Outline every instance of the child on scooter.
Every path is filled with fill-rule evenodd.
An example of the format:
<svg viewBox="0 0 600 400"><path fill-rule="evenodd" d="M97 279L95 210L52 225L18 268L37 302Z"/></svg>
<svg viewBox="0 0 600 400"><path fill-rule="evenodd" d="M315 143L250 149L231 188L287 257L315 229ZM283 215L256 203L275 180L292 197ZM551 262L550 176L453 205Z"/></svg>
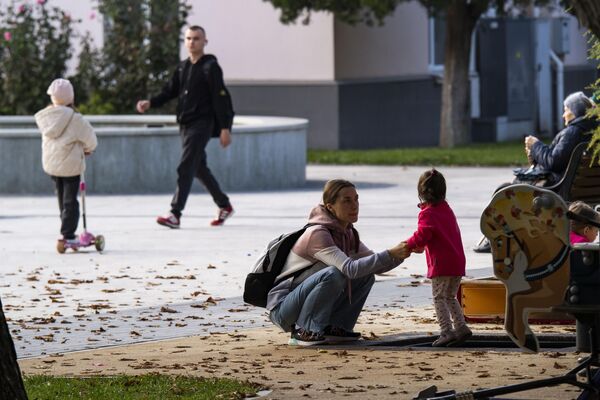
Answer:
<svg viewBox="0 0 600 400"><path fill-rule="evenodd" d="M97 138L92 127L74 107L74 88L67 79L55 79L50 85L47 91L52 104L37 112L34 117L42 136L42 163L44 171L54 180L59 205L61 224L60 232L62 236L58 245L77 247L77 239L75 234L80 217L79 204L77 198L81 176L85 169L85 155L91 154L97 146Z"/></svg>

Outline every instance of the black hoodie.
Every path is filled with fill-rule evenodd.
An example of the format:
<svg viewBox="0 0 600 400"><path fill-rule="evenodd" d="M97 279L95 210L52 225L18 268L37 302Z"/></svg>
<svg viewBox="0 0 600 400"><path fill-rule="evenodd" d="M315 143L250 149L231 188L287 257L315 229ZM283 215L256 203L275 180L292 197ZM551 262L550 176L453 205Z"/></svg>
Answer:
<svg viewBox="0 0 600 400"><path fill-rule="evenodd" d="M163 88L160 94L150 99L151 107L160 107L171 99L178 98L177 111L177 121L181 124L185 125L200 119L208 119L212 118L216 119L215 130L217 134L221 129L231 129L233 118L233 111L229 93L224 83L222 71L215 56L207 54L202 56L194 65L189 58L180 62L173 74L171 79Z"/></svg>

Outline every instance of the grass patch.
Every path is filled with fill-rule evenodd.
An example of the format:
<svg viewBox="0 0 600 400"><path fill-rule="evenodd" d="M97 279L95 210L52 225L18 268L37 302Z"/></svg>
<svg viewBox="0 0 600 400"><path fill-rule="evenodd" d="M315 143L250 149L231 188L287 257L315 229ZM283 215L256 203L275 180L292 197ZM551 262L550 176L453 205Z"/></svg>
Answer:
<svg viewBox="0 0 600 400"><path fill-rule="evenodd" d="M242 382L229 379L224 379L148 374L149 375L131 376L122 375L111 377L105 377L73 378L44 376L38 375L25 377L24 382L30 400L70 399L89 400L101 399L138 400L199 399L240 399L255 394L261 386L248 382Z"/></svg>
<svg viewBox="0 0 600 400"><path fill-rule="evenodd" d="M522 140L513 142L474 144L447 149L434 147L430 148L408 148L361 150L308 150L308 162L315 164L360 165L413 165L454 166L519 166L527 164L524 148L524 144Z"/></svg>

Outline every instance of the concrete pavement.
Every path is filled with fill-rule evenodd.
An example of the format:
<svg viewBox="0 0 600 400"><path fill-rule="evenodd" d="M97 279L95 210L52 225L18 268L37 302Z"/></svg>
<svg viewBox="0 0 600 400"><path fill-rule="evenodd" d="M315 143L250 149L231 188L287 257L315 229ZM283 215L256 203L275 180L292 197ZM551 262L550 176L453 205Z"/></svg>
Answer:
<svg viewBox="0 0 600 400"><path fill-rule="evenodd" d="M243 282L254 261L271 238L302 226L312 206L318 203L324 181L334 178L346 178L357 184L361 205L358 227L363 242L376 251L389 247L410 236L416 227L417 207L416 185L418 177L427 167L309 166L307 170L307 186L298 189L273 192L241 192L229 194L237 214L223 227L210 227L208 223L215 213L215 207L207 193L197 193L190 196L180 230L169 230L154 223L156 216L168 210L171 195L101 196L90 193L87 199L89 231L106 236L106 249L101 255L90 247L77 253L58 254L55 249L59 226L56 199L51 195L38 197L0 196L0 294L20 357L183 336L238 329L266 324L264 310L246 306L241 300ZM467 274L480 276L491 274L491 256L472 253L472 247L479 237L479 217L496 186L512 177L509 168L455 168L439 168L448 181L448 200L459 220L467 257ZM379 278L367 305L394 307L400 299L406 305L429 302L429 286L408 286L407 282L422 281L426 270L424 255L414 255L387 276Z"/></svg>

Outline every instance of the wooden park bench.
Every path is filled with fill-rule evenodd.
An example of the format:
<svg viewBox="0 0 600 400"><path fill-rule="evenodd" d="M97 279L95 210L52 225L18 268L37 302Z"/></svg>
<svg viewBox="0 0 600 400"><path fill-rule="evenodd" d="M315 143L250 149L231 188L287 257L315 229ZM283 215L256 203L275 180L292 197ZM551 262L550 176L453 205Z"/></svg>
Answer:
<svg viewBox="0 0 600 400"><path fill-rule="evenodd" d="M559 182L552 186L544 188L551 190L561 196L564 201L568 203L579 200L584 202L593 207L600 204L600 166L596 160L591 166L591 151L587 149L589 143L579 143L573 151L570 158L565 174Z"/></svg>

